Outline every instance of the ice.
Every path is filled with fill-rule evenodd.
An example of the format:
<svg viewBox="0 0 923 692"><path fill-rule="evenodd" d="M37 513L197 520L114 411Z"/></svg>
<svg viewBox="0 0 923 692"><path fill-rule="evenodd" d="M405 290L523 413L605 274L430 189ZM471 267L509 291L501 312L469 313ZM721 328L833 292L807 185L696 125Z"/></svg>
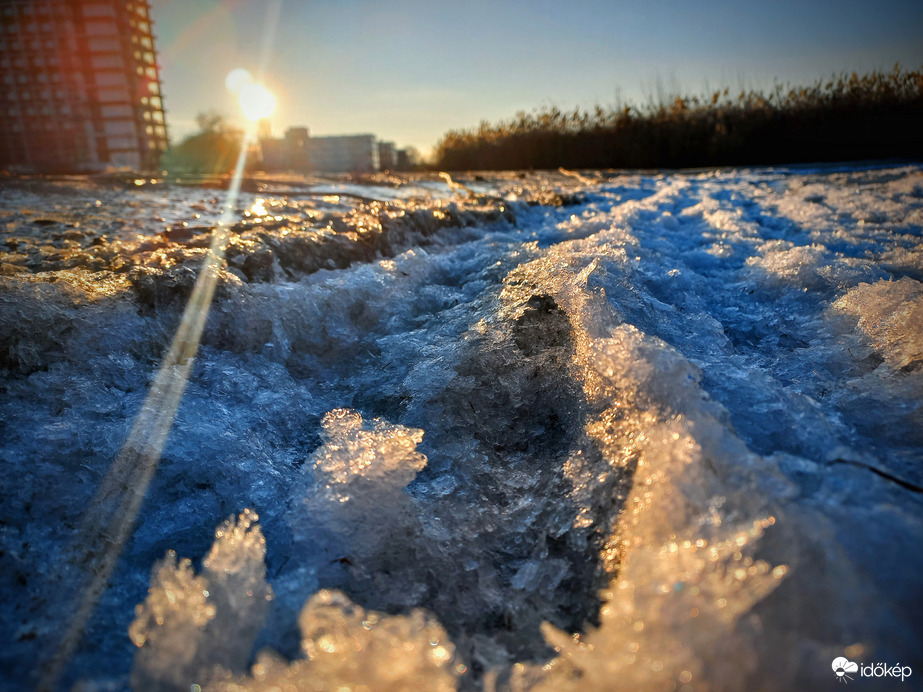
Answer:
<svg viewBox="0 0 923 692"><path fill-rule="evenodd" d="M546 690L821 689L832 684L830 663L835 657L923 666L920 622L923 524L922 172L919 166L860 165L597 176L534 173L494 176L456 192L437 180L337 185L328 201L292 187L245 200L247 215L235 226L208 325L162 459L121 560L60 686L94 689L273 689L455 689ZM0 687L32 689L79 594L80 519L126 437L197 272L208 218L221 204L198 190L168 188L162 198L48 182L58 225L33 225L34 209L12 213L0 274L0 454L8 471L0 479L0 581L7 596L0 611ZM0 189L10 208L41 205L41 195L14 182ZM101 199L69 220L65 199ZM145 205L167 222L140 218Z"/></svg>
<svg viewBox="0 0 923 692"><path fill-rule="evenodd" d="M423 436L423 431L392 426L383 421L375 420L364 426L361 414L351 410L339 409L325 415L321 422L323 446L313 455L313 466L323 499L340 503L353 502L362 503L363 499L355 496L366 486L373 492L387 492L405 487L426 464L426 458L415 451Z"/></svg>
<svg viewBox="0 0 923 692"><path fill-rule="evenodd" d="M131 678L132 689L155 690L189 689L196 686L209 690L266 690L278 685L294 685L298 689L338 689L401 690L423 680L430 690L455 690L454 647L437 621L420 609L399 617L362 609L340 592L323 590L311 597L300 613L301 648L306 659L289 664L270 651L260 652L248 677L234 674L245 668L256 635L262 624L273 592L265 580L265 541L254 514L246 509L237 520L229 519L215 531L216 540L203 563L202 575L196 575L188 558L178 561L173 550L155 566L148 596L136 609L136 617L128 632L137 648ZM348 412L337 412L328 419L330 429L349 427ZM361 454L352 458L361 463Z"/></svg>
<svg viewBox="0 0 923 692"><path fill-rule="evenodd" d="M129 629L129 636L137 648L131 676L131 688L149 690L187 689L213 675L212 669L217 666L232 670L244 669L256 636L264 622L272 592L265 579L265 540L253 512L246 510L236 519L228 519L215 532L215 542L202 564L201 574L196 576L188 559L178 560L173 550L155 566L149 592L144 602L136 607L135 618Z"/></svg>
<svg viewBox="0 0 923 692"><path fill-rule="evenodd" d="M424 685L425 689L444 692L456 689L455 680L458 672L454 664L454 650L443 629L430 615L418 610L407 615L395 616L362 609L340 592L321 590L306 603L299 617L302 639L301 645L306 658L290 664L268 651L262 652L253 665L251 676L242 678L220 673L204 689L208 692L240 692L277 689L382 691L396 692Z"/></svg>
<svg viewBox="0 0 923 692"><path fill-rule="evenodd" d="M923 284L907 276L897 281L880 281L873 284L862 283L832 304L832 309L857 319L857 328L866 335L873 348L895 369L914 370L923 365Z"/></svg>

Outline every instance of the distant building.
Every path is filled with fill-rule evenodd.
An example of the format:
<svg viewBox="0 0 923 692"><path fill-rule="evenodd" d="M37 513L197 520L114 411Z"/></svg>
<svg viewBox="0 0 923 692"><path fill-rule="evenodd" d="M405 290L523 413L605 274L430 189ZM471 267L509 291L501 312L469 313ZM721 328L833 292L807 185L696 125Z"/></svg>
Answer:
<svg viewBox="0 0 923 692"><path fill-rule="evenodd" d="M394 142L379 142L370 134L310 137L307 127L292 127L287 130L284 139L272 139L267 131L261 135L259 144L263 171L313 171L325 173L367 173L385 170L399 171L411 169L411 163L405 149L396 149Z"/></svg>
<svg viewBox="0 0 923 692"><path fill-rule="evenodd" d="M381 170L397 170L397 151L394 142L378 142L379 156L379 164Z"/></svg>
<svg viewBox="0 0 923 692"><path fill-rule="evenodd" d="M401 171L411 170L415 163L411 161L408 149L400 149L396 151L396 162L395 169Z"/></svg>
<svg viewBox="0 0 923 692"><path fill-rule="evenodd" d="M308 128L304 127L292 127L287 130L284 140L285 150L285 167L291 170L304 170L308 169L310 165L309 144L310 140Z"/></svg>
<svg viewBox="0 0 923 692"><path fill-rule="evenodd" d="M43 172L98 170L111 166L156 169L168 143L148 0L1 0L0 13L0 167L16 170Z"/></svg>
<svg viewBox="0 0 923 692"><path fill-rule="evenodd" d="M380 167L378 146L374 135L368 134L352 135L313 137L308 140L308 155L310 168L317 171L326 172L357 172L362 173L378 171Z"/></svg>
<svg viewBox="0 0 923 692"><path fill-rule="evenodd" d="M260 152L263 170L270 171L284 170L295 171L306 171L309 167L309 136L308 129L304 127L292 127L287 130L284 138L280 139L271 138L268 133L260 138Z"/></svg>

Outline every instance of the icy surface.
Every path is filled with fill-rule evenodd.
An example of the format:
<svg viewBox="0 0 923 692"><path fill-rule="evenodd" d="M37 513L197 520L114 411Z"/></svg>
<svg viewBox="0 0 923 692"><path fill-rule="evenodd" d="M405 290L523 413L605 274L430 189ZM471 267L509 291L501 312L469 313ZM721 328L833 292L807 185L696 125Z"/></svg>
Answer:
<svg viewBox="0 0 923 692"><path fill-rule="evenodd" d="M923 666L923 582L923 173L919 166L855 166L649 175L518 174L454 179L380 180L278 187L251 194L234 229L205 337L171 435L130 541L61 685L98 689L349 689L675 690L820 689L833 685L832 659ZM2 187L7 249L0 258L0 456L0 542L4 603L0 610L0 688L31 689L78 597L81 517L130 429L199 268L222 193L170 186L122 190L86 182L9 182Z"/></svg>
<svg viewBox="0 0 923 692"><path fill-rule="evenodd" d="M242 668L247 660L254 641L264 621L272 591L265 581L265 540L252 512L245 510L236 521L229 519L216 530L214 544L204 561L201 575L194 575L189 559L178 561L173 550L155 566L150 590L144 602L136 607L134 620L129 629L130 640L138 647L131 676L132 688L142 690L168 690L182 688L207 678L211 673L210 667Z"/></svg>

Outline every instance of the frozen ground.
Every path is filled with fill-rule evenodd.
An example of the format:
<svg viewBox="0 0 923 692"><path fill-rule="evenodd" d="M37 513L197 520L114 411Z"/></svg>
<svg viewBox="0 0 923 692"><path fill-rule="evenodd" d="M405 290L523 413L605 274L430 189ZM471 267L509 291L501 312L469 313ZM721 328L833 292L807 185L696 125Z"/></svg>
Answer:
<svg viewBox="0 0 923 692"><path fill-rule="evenodd" d="M514 175L462 180L476 195L437 181L388 180L246 194L191 379L130 541L61 683L86 690L159 689L268 690L289 683L302 690L777 690L834 688L833 658L906 665L923 676L923 232L923 169L909 166L770 169L667 175ZM223 193L147 184L130 189L77 180L52 183L8 181L0 189L6 246L0 260L0 584L0 688L30 690L57 644L84 582L80 522L124 441L192 287Z"/></svg>

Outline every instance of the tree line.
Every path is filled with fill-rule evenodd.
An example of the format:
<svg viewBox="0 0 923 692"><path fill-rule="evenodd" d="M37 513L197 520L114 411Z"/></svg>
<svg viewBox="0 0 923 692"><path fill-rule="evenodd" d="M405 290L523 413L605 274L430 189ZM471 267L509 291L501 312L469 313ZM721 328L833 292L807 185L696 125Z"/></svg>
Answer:
<svg viewBox="0 0 923 692"><path fill-rule="evenodd" d="M841 74L806 87L790 87L777 83L767 92L718 90L707 96L676 97L669 101L638 107L579 109L566 113L555 107L518 113L514 118L494 124L484 121L476 128L449 131L435 147L434 165L443 170L484 170L572 168L672 168L923 157L923 68L908 71L897 65L890 72L876 71L862 76Z"/></svg>

